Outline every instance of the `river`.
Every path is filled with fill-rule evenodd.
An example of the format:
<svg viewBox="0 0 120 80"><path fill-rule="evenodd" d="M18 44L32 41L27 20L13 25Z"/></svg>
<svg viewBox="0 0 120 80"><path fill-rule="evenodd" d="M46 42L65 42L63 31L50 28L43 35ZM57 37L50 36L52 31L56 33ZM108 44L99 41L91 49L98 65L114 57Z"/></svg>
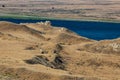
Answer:
<svg viewBox="0 0 120 80"><path fill-rule="evenodd" d="M72 31L78 34L78 35L86 37L91 39L98 40L112 39L119 38L120 36L120 23L104 22L87 21L77 21L73 20L75 21L69 20L48 20L51 21L52 25L58 27L63 27L67 28ZM33 19L35 20L29 19L13 19L9 18L5 19L0 18L0 21L8 21L16 23L32 23L39 22L43 21L43 22L47 20L48 19L44 20L37 20Z"/></svg>

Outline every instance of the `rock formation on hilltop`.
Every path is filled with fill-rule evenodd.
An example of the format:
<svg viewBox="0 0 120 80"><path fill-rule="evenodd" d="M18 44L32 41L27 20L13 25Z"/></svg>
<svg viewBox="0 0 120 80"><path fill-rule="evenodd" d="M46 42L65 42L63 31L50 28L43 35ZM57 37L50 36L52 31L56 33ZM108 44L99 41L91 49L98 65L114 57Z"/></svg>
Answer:
<svg viewBox="0 0 120 80"><path fill-rule="evenodd" d="M120 62L120 39L109 40L97 41L82 37L69 30L65 28L59 27L53 27L49 21L45 23L41 22L35 23L25 23L17 24L9 22L2 22L4 21L0 22L0 74L0 79L3 80L119 80L120 78L119 73L120 75Z"/></svg>

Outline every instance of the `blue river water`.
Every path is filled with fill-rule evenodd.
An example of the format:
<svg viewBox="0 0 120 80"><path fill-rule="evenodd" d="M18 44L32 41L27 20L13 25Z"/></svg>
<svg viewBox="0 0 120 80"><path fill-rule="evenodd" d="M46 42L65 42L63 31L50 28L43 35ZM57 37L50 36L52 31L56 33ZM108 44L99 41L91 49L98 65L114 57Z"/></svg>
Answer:
<svg viewBox="0 0 120 80"><path fill-rule="evenodd" d="M62 27L68 28L70 30L80 35L81 36L82 36L92 39L96 40L100 40L111 39L120 38L120 23L101 22L89 21L77 21L61 20L48 20L51 21L51 22L53 26ZM8 21L16 23L33 23L43 21L43 22L47 20L46 19L44 20L40 20L24 19L9 19L11 18L5 19L1 19L0 17L0 21Z"/></svg>

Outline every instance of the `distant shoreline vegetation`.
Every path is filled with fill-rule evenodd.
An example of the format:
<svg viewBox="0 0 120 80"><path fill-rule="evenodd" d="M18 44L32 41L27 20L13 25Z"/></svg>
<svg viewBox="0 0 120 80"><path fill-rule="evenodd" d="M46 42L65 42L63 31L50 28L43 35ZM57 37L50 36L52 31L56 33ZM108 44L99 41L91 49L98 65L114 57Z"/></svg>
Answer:
<svg viewBox="0 0 120 80"><path fill-rule="evenodd" d="M6 15L0 15L0 18L3 19L11 19L9 18L14 19L22 19L29 20L27 19L34 20L60 20L73 21L82 21L95 22L99 22L112 23L120 23L120 21L116 20L112 20L98 19L93 19L95 18L91 19L93 18L89 19L82 19L84 18L78 19L64 18L59 18L47 17L33 16L19 15L18 15L14 14L16 15L10 14Z"/></svg>

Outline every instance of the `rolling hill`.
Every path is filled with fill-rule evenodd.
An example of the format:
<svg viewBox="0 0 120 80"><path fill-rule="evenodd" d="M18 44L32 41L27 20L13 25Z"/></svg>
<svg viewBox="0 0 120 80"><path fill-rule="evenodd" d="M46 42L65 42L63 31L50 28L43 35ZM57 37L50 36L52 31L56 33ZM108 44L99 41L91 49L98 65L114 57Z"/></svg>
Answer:
<svg viewBox="0 0 120 80"><path fill-rule="evenodd" d="M39 23L31 23L17 24L9 22L1 21L0 24L0 76L0 80L119 80L120 78L119 73L120 75L120 58L119 53L120 43L120 39L108 40L98 41L87 39L89 38L82 37L67 29L66 28L54 27L47 22L43 23L37 22Z"/></svg>

